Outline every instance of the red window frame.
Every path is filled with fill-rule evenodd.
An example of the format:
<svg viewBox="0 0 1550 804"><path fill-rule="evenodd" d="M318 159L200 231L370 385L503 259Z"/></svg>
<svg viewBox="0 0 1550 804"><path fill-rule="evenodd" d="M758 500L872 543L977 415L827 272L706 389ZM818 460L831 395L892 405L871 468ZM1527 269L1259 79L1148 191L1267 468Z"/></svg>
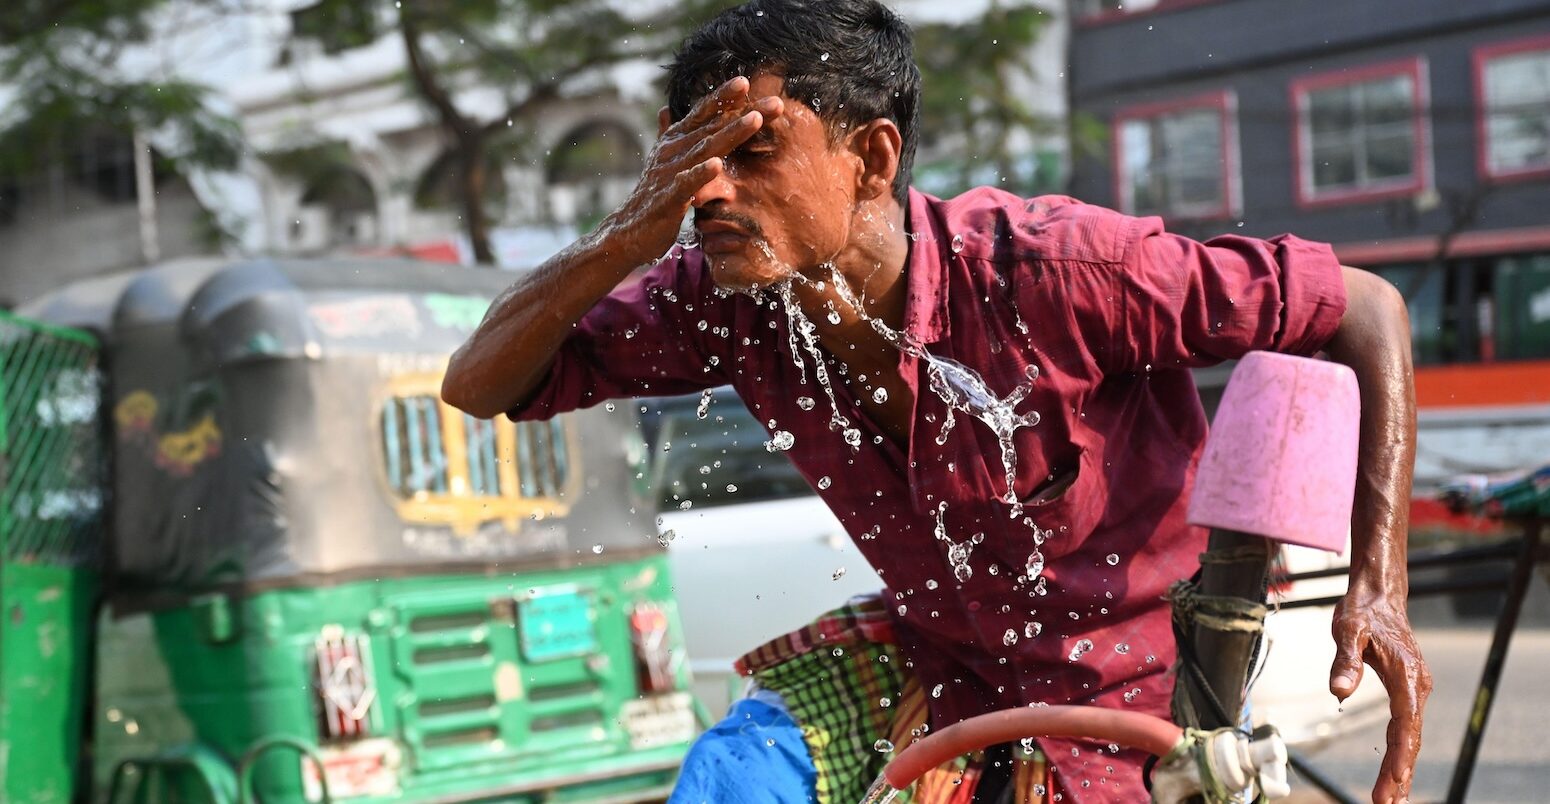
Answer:
<svg viewBox="0 0 1550 804"><path fill-rule="evenodd" d="M1472 54L1475 109L1477 170L1480 177L1493 181L1509 181L1541 177L1550 175L1550 163L1531 167L1497 171L1491 168L1489 158L1489 135L1486 104L1485 70L1489 62L1504 57L1528 52L1543 51L1550 55L1550 34L1539 34L1534 36L1485 45L1475 49Z"/></svg>
<svg viewBox="0 0 1550 804"><path fill-rule="evenodd" d="M1136 214L1128 190L1129 179L1123 157L1123 127L1128 122L1154 119L1171 114L1198 109L1212 109L1218 113L1221 128L1222 192L1222 206L1209 211L1186 214L1163 213L1164 217L1174 220L1213 220L1233 217L1241 213L1241 179L1236 117L1236 96L1232 90L1220 90L1166 101L1134 105L1120 109L1111 121L1111 158L1115 206L1127 214Z"/></svg>
<svg viewBox="0 0 1550 804"><path fill-rule="evenodd" d="M1228 0L1159 0L1154 6L1145 9L1133 10L1113 10L1086 16L1077 16L1074 23L1078 28L1098 27L1151 16L1156 14L1185 9L1197 6L1228 2Z"/></svg>
<svg viewBox="0 0 1550 804"><path fill-rule="evenodd" d="M1418 195L1431 186L1432 176L1430 132L1427 115L1430 95L1426 62L1421 56L1349 69L1332 70L1296 79L1289 85L1291 134L1293 143L1293 183L1297 206L1307 208L1389 199ZM1412 81L1413 124L1412 155L1414 175L1407 183L1373 188L1359 188L1318 193L1313 190L1310 166L1311 132L1306 124L1304 112L1307 97L1311 92L1368 82L1393 76L1409 76Z"/></svg>

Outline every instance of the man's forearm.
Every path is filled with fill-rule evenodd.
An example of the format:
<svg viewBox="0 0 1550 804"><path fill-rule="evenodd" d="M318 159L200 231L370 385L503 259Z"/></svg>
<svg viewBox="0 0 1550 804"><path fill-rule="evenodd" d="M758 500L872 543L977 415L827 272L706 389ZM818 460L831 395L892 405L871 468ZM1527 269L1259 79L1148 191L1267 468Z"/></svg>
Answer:
<svg viewBox="0 0 1550 804"><path fill-rule="evenodd" d="M1348 309L1328 350L1332 358L1351 367L1358 377L1362 410L1357 480L1352 523L1351 584L1361 592L1382 594L1402 602L1409 591L1406 564L1409 511L1415 449L1415 407L1409 324L1402 298L1386 281L1368 272L1347 268Z"/></svg>
<svg viewBox="0 0 1550 804"><path fill-rule="evenodd" d="M585 236L512 285L495 300L477 329L452 357L443 381L442 396L448 403L475 416L487 419L513 408L532 393L575 323L639 264L639 258L613 249L603 234L595 233Z"/></svg>

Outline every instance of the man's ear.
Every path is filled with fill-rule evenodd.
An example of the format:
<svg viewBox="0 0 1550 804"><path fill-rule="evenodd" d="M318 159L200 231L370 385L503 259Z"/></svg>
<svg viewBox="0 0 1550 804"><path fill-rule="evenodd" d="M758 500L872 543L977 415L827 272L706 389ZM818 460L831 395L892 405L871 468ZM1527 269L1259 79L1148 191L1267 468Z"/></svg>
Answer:
<svg viewBox="0 0 1550 804"><path fill-rule="evenodd" d="M860 160L862 169L858 177L857 195L859 200L869 200L892 194L893 184L899 169L902 135L894 122L885 118L877 118L863 125L852 135L851 144L852 151Z"/></svg>
<svg viewBox="0 0 1550 804"><path fill-rule="evenodd" d="M665 105L659 109L658 117L659 127L659 138L673 123L670 107Z"/></svg>

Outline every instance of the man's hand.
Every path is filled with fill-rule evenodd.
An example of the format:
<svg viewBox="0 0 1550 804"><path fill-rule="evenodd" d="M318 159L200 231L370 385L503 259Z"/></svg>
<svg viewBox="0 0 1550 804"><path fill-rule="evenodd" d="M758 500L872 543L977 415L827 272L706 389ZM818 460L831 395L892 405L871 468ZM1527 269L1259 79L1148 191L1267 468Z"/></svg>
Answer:
<svg viewBox="0 0 1550 804"><path fill-rule="evenodd" d="M1395 602L1386 595L1353 588L1335 608L1332 631L1338 649L1331 671L1329 689L1341 702L1354 693L1362 679L1364 662L1375 670L1391 701L1384 760L1371 797L1377 804L1408 801L1414 768L1421 743L1422 714L1433 683L1411 629L1402 599Z"/></svg>
<svg viewBox="0 0 1550 804"><path fill-rule="evenodd" d="M723 158L759 131L766 122L782 114L783 102L779 97L768 97L749 103L749 80L739 75L702 99L684 119L669 125L665 109L662 114L663 132L649 154L641 179L629 198L600 225L598 233L609 250L630 255L637 264L658 259L672 245L697 190L726 173Z"/></svg>

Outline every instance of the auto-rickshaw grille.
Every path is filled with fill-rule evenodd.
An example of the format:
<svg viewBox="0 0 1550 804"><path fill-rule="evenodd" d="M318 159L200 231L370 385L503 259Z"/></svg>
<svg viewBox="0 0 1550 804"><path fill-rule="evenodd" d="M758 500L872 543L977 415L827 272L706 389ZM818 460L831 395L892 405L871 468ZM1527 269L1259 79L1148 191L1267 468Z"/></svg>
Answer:
<svg viewBox="0 0 1550 804"><path fill-rule="evenodd" d="M535 599L551 601L548 607L531 608L535 595L509 596L470 590L464 594L407 595L392 602L401 625L393 634L394 679L404 687L395 696L405 744L414 752L417 767L426 771L448 770L509 752L532 756L554 751L566 752L594 744L612 729L620 680L602 659L602 646L594 639L580 639L564 628L548 634L552 639L535 641L535 635L521 636L525 617L539 618L525 623L568 624L561 615L581 616L575 606L595 607L598 601L584 589L564 585L542 589Z"/></svg>
<svg viewBox="0 0 1550 804"><path fill-rule="evenodd" d="M7 563L76 566L93 563L98 557L103 524L106 463L102 448L101 387L97 342L85 332L46 325L0 312L0 548Z"/></svg>

